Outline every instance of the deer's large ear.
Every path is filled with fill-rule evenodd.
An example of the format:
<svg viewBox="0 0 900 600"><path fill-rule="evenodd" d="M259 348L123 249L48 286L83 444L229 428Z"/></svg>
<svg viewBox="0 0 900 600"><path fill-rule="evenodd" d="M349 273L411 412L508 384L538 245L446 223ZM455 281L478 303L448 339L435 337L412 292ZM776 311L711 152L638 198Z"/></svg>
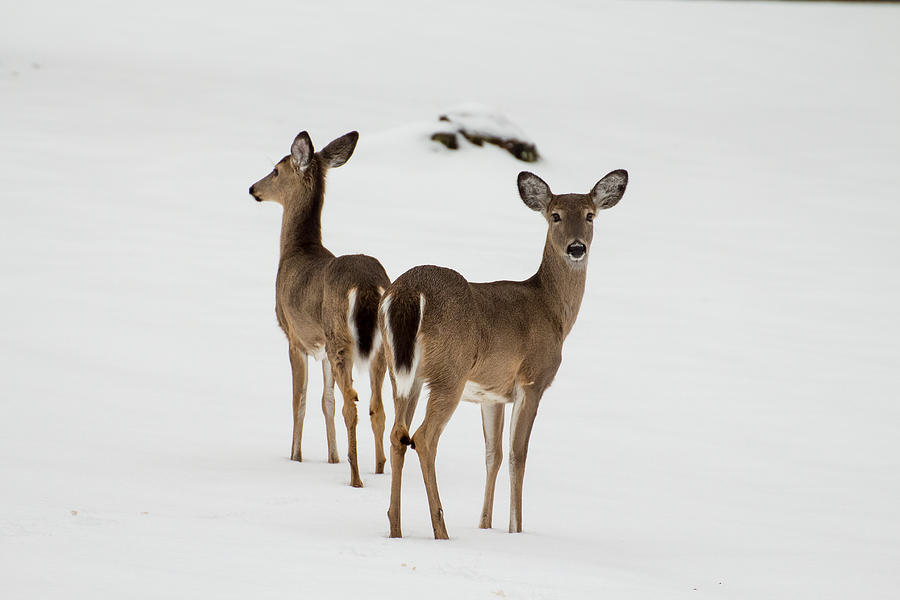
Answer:
<svg viewBox="0 0 900 600"><path fill-rule="evenodd" d="M339 167L348 161L354 151L358 140L359 135L357 131L352 131L334 140L325 147L319 154L325 164L330 168Z"/></svg>
<svg viewBox="0 0 900 600"><path fill-rule="evenodd" d="M622 169L618 169L609 173L596 184L591 191L590 195L597 210L610 208L618 203L622 197L626 188L628 181L628 172Z"/></svg>
<svg viewBox="0 0 900 600"><path fill-rule="evenodd" d="M302 131L296 137L291 146L291 157L294 167L299 171L305 170L309 165L314 152L312 143L307 131Z"/></svg>
<svg viewBox="0 0 900 600"><path fill-rule="evenodd" d="M520 196L524 203L533 210L540 212L545 211L551 200L552 196L549 186L540 178L536 175L526 171L522 171L518 176L517 183Z"/></svg>

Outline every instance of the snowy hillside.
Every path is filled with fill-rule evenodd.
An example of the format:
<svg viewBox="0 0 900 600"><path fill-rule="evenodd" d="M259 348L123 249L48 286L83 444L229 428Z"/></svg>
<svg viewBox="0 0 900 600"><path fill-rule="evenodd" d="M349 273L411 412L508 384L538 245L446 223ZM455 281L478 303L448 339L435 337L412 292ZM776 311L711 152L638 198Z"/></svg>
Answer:
<svg viewBox="0 0 900 600"><path fill-rule="evenodd" d="M531 9L518 2L441 4L262 2L243 8L211 2L117 3L56 1L6 5L0 24L0 365L0 594L5 598L189 597L434 598L895 598L900 587L900 317L900 6L849 3L689 2L564 2ZM624 167L632 177L623 201L597 217L587 291L556 382L545 395L532 438L524 490L524 534L507 535L508 483L506 465L500 472L492 531L478 530L484 475L482 431L477 406L462 404L442 437L437 466L450 542L434 542L417 458L410 453L404 480L404 540L387 538L388 475L375 475L371 432L359 423L361 491L347 486L347 464L327 465L318 368L313 364L302 463L289 462L291 418L288 350L273 313L280 207L255 203L246 190L281 158L302 128L319 148L347 130L361 131L356 154L329 177L324 219L324 242L336 253L365 252L380 258L392 278L418 263L446 264L477 281L528 277L539 263L546 225L518 199L514 178L524 168L538 173L556 193L587 192L604 173ZM535 141L543 160L526 165L496 147L444 149L421 132L444 111L469 101L496 107Z"/></svg>

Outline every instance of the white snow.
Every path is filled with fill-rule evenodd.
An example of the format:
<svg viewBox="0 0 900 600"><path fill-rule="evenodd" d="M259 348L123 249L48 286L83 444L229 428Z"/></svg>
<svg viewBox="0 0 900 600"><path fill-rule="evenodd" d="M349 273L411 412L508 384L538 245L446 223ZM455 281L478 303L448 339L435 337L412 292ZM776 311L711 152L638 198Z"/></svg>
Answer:
<svg viewBox="0 0 900 600"><path fill-rule="evenodd" d="M525 143L534 143L522 129L496 108L473 102L468 102L441 112L441 116L446 116L449 121L465 130L466 132L486 138L515 139Z"/></svg>
<svg viewBox="0 0 900 600"><path fill-rule="evenodd" d="M900 111L900 7L859 3L665 2L458 3L454 5L270 2L241 7L211 2L108 3L49 0L6 5L0 24L0 365L0 593L5 598L187 597L482 598L894 598L900 588L900 318ZM403 540L387 539L388 475L376 475L366 409L367 381L359 381L361 490L349 488L347 464L329 465L320 412L307 414L302 463L290 462L291 380L286 344L273 312L281 208L255 203L246 190L281 157L304 128L318 149L348 130L362 133L355 156L330 175L324 218L324 242L336 253L366 252L379 258L393 278L415 264L446 264L475 281L529 277L539 263L546 224L517 198L516 174L533 170L557 192L587 192L607 171L628 168L631 182L621 203L597 216L585 298L556 381L544 398L532 436L524 495L524 534L509 535L507 467L499 476L493 531L477 530L485 476L479 407L461 403L442 438L437 470L450 542L434 542L415 452L408 453L403 492ZM421 137L417 124L469 100L497 107L532 136L545 160L526 166L494 146L450 152ZM321 376L311 364L309 398L321 395Z"/></svg>

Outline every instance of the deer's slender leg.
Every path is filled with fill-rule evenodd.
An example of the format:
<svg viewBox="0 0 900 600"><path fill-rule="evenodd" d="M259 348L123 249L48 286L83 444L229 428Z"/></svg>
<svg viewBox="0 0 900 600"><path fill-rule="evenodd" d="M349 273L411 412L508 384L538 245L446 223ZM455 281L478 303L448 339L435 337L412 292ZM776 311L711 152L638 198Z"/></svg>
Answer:
<svg viewBox="0 0 900 600"><path fill-rule="evenodd" d="M350 465L351 477L350 486L355 487L364 487L359 474L357 454L357 439L356 435L358 418L356 404L358 400L358 395L352 385L352 349L346 350L340 349L335 352L327 354L332 363L332 371L343 398L343 406L342 413L347 431L348 445L348 461Z"/></svg>
<svg viewBox="0 0 900 600"><path fill-rule="evenodd" d="M334 419L335 410L334 380L330 362L327 358L322 361L323 381L322 409L325 419L327 440L328 458L328 463L339 463L339 458L336 443L336 435Z"/></svg>
<svg viewBox="0 0 900 600"><path fill-rule="evenodd" d="M291 460L302 461L301 445L303 425L306 410L307 358L306 353L294 345L290 345L289 354L292 371L292 396L293 430L291 456Z"/></svg>
<svg viewBox="0 0 900 600"><path fill-rule="evenodd" d="M383 445L383 440L385 425L385 413L382 398L382 390L386 367L386 361L384 355L384 348L375 352L370 365L369 374L371 390L371 396L369 412L375 443L375 471L378 475L383 473L386 460Z"/></svg>
<svg viewBox="0 0 900 600"><path fill-rule="evenodd" d="M509 468L510 474L510 510L509 533L522 532L522 497L524 473L529 441L538 406L542 393L530 387L517 397L513 408L511 420Z"/></svg>
<svg viewBox="0 0 900 600"><path fill-rule="evenodd" d="M446 424L460 401L464 380L450 390L439 388L431 388L429 395L429 399L425 417L421 425L413 436L411 447L415 449L418 455L426 489L435 539L449 539L447 532L437 485L435 466L436 455L439 438Z"/></svg>
<svg viewBox="0 0 900 600"><path fill-rule="evenodd" d="M483 508L479 527L484 529L491 528L495 486L498 472L500 468L503 456L502 445L502 437L505 405L501 403L482 403L481 407L485 445L486 479Z"/></svg>
<svg viewBox="0 0 900 600"><path fill-rule="evenodd" d="M401 496L402 474L407 447L410 443L409 426L416 407L421 390L422 382L417 380L414 383L409 395L405 397L398 397L395 392L395 417L390 436L391 468L391 493L388 514L390 529L390 537L397 538L402 537L401 522ZM393 376L391 376L392 386L394 386Z"/></svg>

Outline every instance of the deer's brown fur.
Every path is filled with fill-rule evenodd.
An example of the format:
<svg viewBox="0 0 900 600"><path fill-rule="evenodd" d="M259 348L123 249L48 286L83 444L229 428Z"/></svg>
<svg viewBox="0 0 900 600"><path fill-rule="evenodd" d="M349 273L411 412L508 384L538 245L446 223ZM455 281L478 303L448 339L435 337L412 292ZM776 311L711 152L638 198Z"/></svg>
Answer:
<svg viewBox="0 0 900 600"><path fill-rule="evenodd" d="M491 528L495 480L502 458L501 441L505 403L512 403L509 465L511 482L510 533L522 530L522 486L529 439L540 399L560 367L562 344L575 323L585 288L586 260L593 233L593 214L618 203L627 185L627 172L620 170L608 174L587 194L554 195L539 177L523 171L517 184L524 203L547 218L548 228L541 266L529 280L470 283L454 270L429 265L416 267L401 275L385 292L380 308L379 321L395 388L395 422L390 435L392 482L389 516L391 537L400 537L400 487L406 447L411 446L418 454L428 497L434 534L437 539L448 538L434 470L438 438L461 399L479 402L482 408L487 474L481 528ZM424 421L411 437L409 429L423 383L428 385L429 395Z"/></svg>
<svg viewBox="0 0 900 600"><path fill-rule="evenodd" d="M343 414L348 436L348 456L351 472L351 486L362 487L358 468L356 435L358 395L353 386L352 369L354 363L368 364L371 383L370 416L375 439L376 473L383 473L385 461L383 442L385 418L381 394L386 365L376 321L381 294L391 281L377 259L364 255L335 256L321 244L321 218L327 169L345 164L355 148L359 134L352 132L335 140L316 154L307 133L302 131L294 140L290 154L282 159L268 175L251 186L250 193L259 201L275 201L283 206L280 257L276 281L276 317L289 342L289 354L293 377L293 430L291 460L302 461L301 442L306 403L307 356L323 360L324 388L322 406L325 415L329 462L338 462L334 424L334 382L338 385L343 397Z"/></svg>

